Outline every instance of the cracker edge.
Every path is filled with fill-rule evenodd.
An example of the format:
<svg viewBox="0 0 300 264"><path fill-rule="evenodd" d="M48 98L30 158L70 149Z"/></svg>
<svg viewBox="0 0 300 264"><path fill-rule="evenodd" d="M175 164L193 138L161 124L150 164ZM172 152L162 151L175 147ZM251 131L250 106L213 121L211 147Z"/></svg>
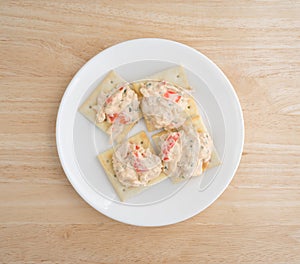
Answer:
<svg viewBox="0 0 300 264"><path fill-rule="evenodd" d="M187 90L191 90L184 67L181 65L177 66L176 66L168 68L164 70L151 75L146 78L150 79L157 80L161 81L164 80L179 86ZM173 75L172 80L168 78L164 77L165 76L170 76L168 75ZM176 81L179 79L181 81ZM175 77L176 75L176 79Z"/></svg>

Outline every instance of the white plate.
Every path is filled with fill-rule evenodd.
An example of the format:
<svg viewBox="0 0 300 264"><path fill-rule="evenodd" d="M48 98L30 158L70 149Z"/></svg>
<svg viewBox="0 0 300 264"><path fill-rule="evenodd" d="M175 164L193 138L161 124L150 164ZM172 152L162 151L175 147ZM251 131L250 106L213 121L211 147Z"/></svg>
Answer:
<svg viewBox="0 0 300 264"><path fill-rule="evenodd" d="M75 76L69 85L62 99L57 118L56 137L59 156L64 170L70 182L83 199L98 211L115 220L133 225L146 226L161 226L176 223L192 217L205 209L219 197L233 178L240 161L244 139L244 126L241 108L236 94L231 84L222 72L215 64L202 54L194 49L176 42L162 39L137 39L118 44L103 51L87 62ZM199 104L200 111L213 138L217 150L223 163L218 167L209 170L201 177L194 178L184 183L176 185L167 180L153 187L125 203L119 201L102 168L96 157L98 153L109 148L108 137L89 122L77 111L79 106L109 70L115 70L128 81L133 81L175 65L183 65L186 70L190 84L195 90L194 96ZM142 123L134 128L133 133L141 129Z"/></svg>

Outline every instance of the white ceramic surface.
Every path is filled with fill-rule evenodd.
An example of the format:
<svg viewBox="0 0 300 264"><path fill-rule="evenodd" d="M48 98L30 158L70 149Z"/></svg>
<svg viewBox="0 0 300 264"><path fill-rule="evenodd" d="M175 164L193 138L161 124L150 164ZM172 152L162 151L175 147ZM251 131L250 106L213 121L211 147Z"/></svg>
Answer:
<svg viewBox="0 0 300 264"><path fill-rule="evenodd" d="M161 39L137 39L118 44L103 51L87 62L75 76L69 85L62 99L57 118L56 137L59 156L66 175L73 186L83 199L100 212L118 221L134 225L145 226L161 226L176 223L189 218L204 210L218 198L226 188L232 179L240 161L244 139L244 126L241 108L235 92L227 78L215 64L202 54L194 49L182 44L173 41ZM102 168L96 157L98 153L110 148L107 136L88 121L77 111L79 106L107 73L113 69L128 81L133 81L175 65L182 65L186 70L189 81L194 90L193 96L197 101L200 112L213 138L217 150L220 156L222 163L219 167L208 170L204 175L176 185L167 180L153 187L124 203L119 201ZM133 134L144 128L144 123L140 122L130 133Z"/></svg>

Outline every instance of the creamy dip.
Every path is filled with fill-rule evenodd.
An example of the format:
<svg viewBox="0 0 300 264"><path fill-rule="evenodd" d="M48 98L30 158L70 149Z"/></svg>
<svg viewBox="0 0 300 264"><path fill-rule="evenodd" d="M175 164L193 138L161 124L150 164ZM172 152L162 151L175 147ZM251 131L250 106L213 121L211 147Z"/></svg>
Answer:
<svg viewBox="0 0 300 264"><path fill-rule="evenodd" d="M186 179L192 176L202 174L202 169L203 163L209 162L211 156L212 148L212 141L207 133L199 133L195 131L192 127L187 126L178 131L165 134L160 137L161 143L162 141L160 156L162 160L163 164L163 169L164 173L170 177L177 178L182 178Z"/></svg>
<svg viewBox="0 0 300 264"><path fill-rule="evenodd" d="M146 118L152 125L156 129L164 128L164 129L168 130L181 127L186 120L188 116L185 111L188 104L188 99L186 95L182 90L171 84L164 81L150 81L143 84L140 90L143 96L141 104L141 108Z"/></svg>
<svg viewBox="0 0 300 264"><path fill-rule="evenodd" d="M149 148L145 149L140 145L127 141L117 147L112 158L112 162L114 171L120 183L127 187L132 187L145 186L152 180L156 178L161 174L162 168L161 161L159 157L151 152Z"/></svg>
<svg viewBox="0 0 300 264"><path fill-rule="evenodd" d="M128 124L136 121L139 117L139 103L137 95L130 87L129 84L121 86L114 89L109 93L105 93L101 92L97 99L97 104L93 108L96 112L96 122L99 123L106 121L111 124L117 121L122 124Z"/></svg>

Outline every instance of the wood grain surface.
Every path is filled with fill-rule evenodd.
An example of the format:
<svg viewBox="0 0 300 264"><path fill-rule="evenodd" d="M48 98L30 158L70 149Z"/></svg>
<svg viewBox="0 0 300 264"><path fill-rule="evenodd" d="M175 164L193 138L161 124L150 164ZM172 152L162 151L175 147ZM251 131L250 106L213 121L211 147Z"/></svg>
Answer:
<svg viewBox="0 0 300 264"><path fill-rule="evenodd" d="M300 263L300 36L300 1L182 1L64 1L4 1L0 2L0 151L0 263ZM131 226L116 222L99 213L84 202L70 185L61 167L56 150L55 133L55 124L58 107L66 87L74 75L86 61L105 48L122 41L142 37L157 37L175 40L194 47L212 59L225 73L233 84L240 99L244 115L246 132L244 152L239 168L233 181L221 197L204 212L184 222L160 228L144 228Z"/></svg>

